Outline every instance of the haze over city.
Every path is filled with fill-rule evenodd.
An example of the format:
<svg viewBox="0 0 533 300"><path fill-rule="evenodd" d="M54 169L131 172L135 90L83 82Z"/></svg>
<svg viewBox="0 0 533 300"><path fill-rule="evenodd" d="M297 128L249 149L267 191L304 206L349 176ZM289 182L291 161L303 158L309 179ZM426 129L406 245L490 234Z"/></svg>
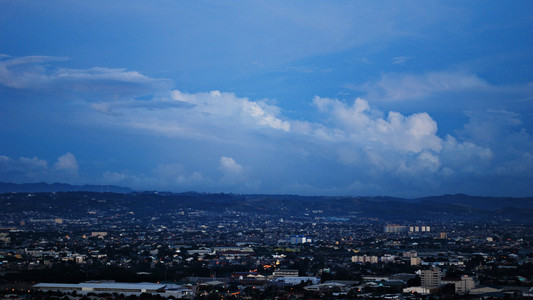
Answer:
<svg viewBox="0 0 533 300"><path fill-rule="evenodd" d="M169 1L1 1L0 8L0 181L18 183L37 182L82 184L111 184L143 190L322 195L377 195L411 197L457 193L477 195L526 197L533 195L533 75L532 2L470 1L368 1L295 1L287 2L215 1L193 2Z"/></svg>

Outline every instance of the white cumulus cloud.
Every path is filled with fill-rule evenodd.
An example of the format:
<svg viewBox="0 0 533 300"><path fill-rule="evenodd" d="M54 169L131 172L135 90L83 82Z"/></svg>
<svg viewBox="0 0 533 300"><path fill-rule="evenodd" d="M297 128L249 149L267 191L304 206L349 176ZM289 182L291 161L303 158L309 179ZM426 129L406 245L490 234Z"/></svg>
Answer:
<svg viewBox="0 0 533 300"><path fill-rule="evenodd" d="M397 112L389 112L385 118L382 112L375 108L371 108L369 104L365 99L357 98L351 106L337 99L315 97L314 102L317 107L322 111L330 115L330 118L336 126L327 130L332 140L340 140L352 142L354 147L363 148L375 148L380 149L387 148L391 151L409 152L418 153L424 150L440 151L442 147L442 142L441 138L437 136L437 123L426 113L419 113L405 116ZM320 128L318 133L321 137L324 133L322 128Z"/></svg>
<svg viewBox="0 0 533 300"><path fill-rule="evenodd" d="M78 165L77 161L75 157L72 153L68 152L58 158L56 163L54 164L54 168L55 170L77 175L78 171Z"/></svg>
<svg viewBox="0 0 533 300"><path fill-rule="evenodd" d="M234 175L238 175L242 174L243 170L243 166L237 163L234 159L230 157L222 156L220 159L220 166L222 170L225 174Z"/></svg>

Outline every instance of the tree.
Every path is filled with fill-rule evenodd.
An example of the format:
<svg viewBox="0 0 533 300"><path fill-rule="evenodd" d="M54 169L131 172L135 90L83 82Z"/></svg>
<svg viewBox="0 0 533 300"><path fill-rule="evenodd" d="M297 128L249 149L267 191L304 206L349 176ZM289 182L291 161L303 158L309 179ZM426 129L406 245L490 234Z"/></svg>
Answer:
<svg viewBox="0 0 533 300"><path fill-rule="evenodd" d="M417 286L421 286L421 277L417 275L413 278L409 279L407 282L407 287Z"/></svg>

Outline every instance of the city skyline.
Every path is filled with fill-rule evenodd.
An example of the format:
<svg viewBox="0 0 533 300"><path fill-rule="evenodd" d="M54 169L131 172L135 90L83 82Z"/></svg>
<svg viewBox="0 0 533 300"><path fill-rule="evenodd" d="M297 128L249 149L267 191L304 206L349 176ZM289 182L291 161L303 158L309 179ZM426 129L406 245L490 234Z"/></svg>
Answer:
<svg viewBox="0 0 533 300"><path fill-rule="evenodd" d="M533 116L533 52L531 2L521 1L510 4L495 2L296 2L140 2L72 1L36 2L4 1L0 13L0 84L0 182L64 182L72 184L111 184L139 190L151 190L322 195L379 195L413 197L451 193L521 197L533 195Z"/></svg>

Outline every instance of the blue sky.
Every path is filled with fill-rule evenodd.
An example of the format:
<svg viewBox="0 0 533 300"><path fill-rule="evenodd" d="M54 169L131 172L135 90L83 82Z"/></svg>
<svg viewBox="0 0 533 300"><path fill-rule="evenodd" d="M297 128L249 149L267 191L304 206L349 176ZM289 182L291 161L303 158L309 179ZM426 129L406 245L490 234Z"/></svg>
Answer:
<svg viewBox="0 0 533 300"><path fill-rule="evenodd" d="M529 1L332 1L3 1L0 7L0 182L66 182L74 184L115 184L139 190L148 190L325 195L382 195L412 197L450 193L499 196L533 196L533 50L533 3Z"/></svg>

